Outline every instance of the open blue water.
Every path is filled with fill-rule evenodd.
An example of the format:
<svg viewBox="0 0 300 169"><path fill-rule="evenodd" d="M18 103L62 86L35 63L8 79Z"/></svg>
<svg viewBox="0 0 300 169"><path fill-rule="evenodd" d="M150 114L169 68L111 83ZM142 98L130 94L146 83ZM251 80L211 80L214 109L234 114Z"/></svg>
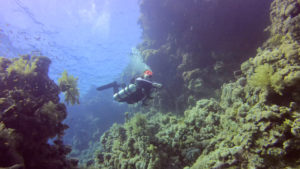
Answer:
<svg viewBox="0 0 300 169"><path fill-rule="evenodd" d="M118 77L128 63L128 58L132 47L136 46L140 40L141 35L141 31L137 23L139 15L137 0L124 1L122 0L76 0L72 1L66 0L38 0L0 0L0 56L13 57L17 56L18 54L37 53L47 56L52 60L49 76L56 81L62 72L66 70L71 74L79 78L79 86L81 94L85 94L92 85L97 86L109 82Z"/></svg>
<svg viewBox="0 0 300 169"><path fill-rule="evenodd" d="M111 82L119 77L123 70L129 63L130 52L141 40L141 29L137 23L139 15L139 10L137 0L131 0L127 1L121 0L40 0L0 0L0 56L12 58L22 54L34 54L48 56L52 61L49 72L50 78L57 82L63 71L67 70L69 74L79 78L78 83L81 104L74 106L68 106L68 116L65 121L70 127L66 132L64 139L65 143L73 146L73 151L70 156L78 157L83 155L82 151L94 145L90 143L97 143L101 135L115 122L120 123L124 121L124 113L127 107L126 105L113 102L112 95L112 90L101 92L96 91L96 87ZM89 158L94 153L92 152L85 157Z"/></svg>

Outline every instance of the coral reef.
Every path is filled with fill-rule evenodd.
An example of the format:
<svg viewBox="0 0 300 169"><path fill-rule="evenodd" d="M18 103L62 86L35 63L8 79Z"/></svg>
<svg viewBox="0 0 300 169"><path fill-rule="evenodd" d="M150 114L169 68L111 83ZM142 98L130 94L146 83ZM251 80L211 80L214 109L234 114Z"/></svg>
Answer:
<svg viewBox="0 0 300 169"><path fill-rule="evenodd" d="M38 58L29 59L30 56L28 55L23 55L18 59L13 62L7 69L7 71L9 75L14 72L19 74L23 74L24 76L31 75L36 75L36 74L35 70L37 66L36 64L38 60L36 59Z"/></svg>
<svg viewBox="0 0 300 169"><path fill-rule="evenodd" d="M91 86L90 90L85 94L81 97L81 101L80 105L72 106L68 107L68 111L72 116L74 118L68 118L64 121L69 127L63 139L64 143L72 146L72 151L67 155L70 157L79 159L79 165L85 165L83 164L91 165L93 161L94 152L99 148L99 138L105 131L111 127L113 123L124 123L124 113L127 109L127 105L123 104L124 105L112 101L112 91L108 90L100 92L95 92L95 86Z"/></svg>
<svg viewBox="0 0 300 169"><path fill-rule="evenodd" d="M71 75L72 76L68 76L67 70L62 73L62 77L58 79L59 86L61 90L65 95L65 101L67 104L71 103L72 105L77 104L79 104L79 91L77 87L77 83L78 79Z"/></svg>
<svg viewBox="0 0 300 169"><path fill-rule="evenodd" d="M138 46L144 60L155 73L154 80L162 83L165 87L159 98L154 102L159 104L159 110L165 112L172 112L181 114L187 108L196 104L196 100L203 98L217 97L219 93L219 89L223 83L233 79L232 72L239 69L240 64L255 54L256 48L266 40L267 36L263 29L269 25L268 11L271 0L246 0L242 1L234 0L190 0L186 1L178 0L171 1L165 0L143 0L140 2L141 14L139 22L143 30L143 42ZM192 76L188 75L194 72Z"/></svg>
<svg viewBox="0 0 300 169"><path fill-rule="evenodd" d="M61 138L65 130L68 126L62 123L67 114L65 105L59 102L59 87L48 76L48 70L51 60L44 56L35 56L25 55L10 60L2 57L0 59L0 77L1 81L0 86L0 159L0 167L45 169L62 168L76 168L76 160L70 160L65 157L72 150L61 142ZM53 140L53 144L48 143L49 138Z"/></svg>
<svg viewBox="0 0 300 169"><path fill-rule="evenodd" d="M153 110L143 114L136 114L123 125L114 125L101 138L102 149L97 154L95 167L106 169L186 169L195 169L246 168L273 168L277 169L286 168L300 168L300 162L300 108L300 92L299 88L300 82L300 25L300 1L292 0L274 0L271 5L270 17L272 23L268 28L270 36L257 52L256 56L249 59L240 65L241 72L234 81L222 85L219 97L200 100L192 96L191 100L195 100L193 106L189 106L180 117L172 113L159 113ZM197 92L201 91L203 76L205 69L196 68L184 71L182 81L186 81L186 87ZM149 51L146 58L151 58L158 53L163 54L161 50L157 52ZM144 27L144 31L149 36L150 27ZM189 62L191 56L187 55L184 62ZM219 64L215 65L216 70L223 66ZM186 91L188 96L192 93L190 91ZM141 1L146 4L149 1ZM167 46L162 50L168 50ZM161 34L157 31L152 33Z"/></svg>

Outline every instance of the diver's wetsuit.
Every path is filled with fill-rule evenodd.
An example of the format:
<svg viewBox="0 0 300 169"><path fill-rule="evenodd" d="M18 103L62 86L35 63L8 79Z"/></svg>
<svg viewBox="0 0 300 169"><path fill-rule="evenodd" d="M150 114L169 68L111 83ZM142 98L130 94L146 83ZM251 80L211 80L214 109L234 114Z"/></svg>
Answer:
<svg viewBox="0 0 300 169"><path fill-rule="evenodd" d="M142 100L143 104L145 105L147 100L150 99L152 99L151 94L155 88L159 88L157 87L162 85L161 84L155 83L148 80L144 79L141 77L136 77L138 78L134 79L134 83L132 83L136 85L136 91L130 94L124 98L120 100L117 101L122 102L126 102L129 104L137 103L138 102Z"/></svg>

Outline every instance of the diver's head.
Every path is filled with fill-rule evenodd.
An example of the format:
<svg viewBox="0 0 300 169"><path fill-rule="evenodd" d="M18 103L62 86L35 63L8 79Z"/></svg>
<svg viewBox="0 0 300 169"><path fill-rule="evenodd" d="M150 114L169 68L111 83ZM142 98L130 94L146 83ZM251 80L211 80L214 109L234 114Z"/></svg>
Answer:
<svg viewBox="0 0 300 169"><path fill-rule="evenodd" d="M153 75L152 71L148 70L145 70L143 74L143 78L148 79L150 79L152 76Z"/></svg>

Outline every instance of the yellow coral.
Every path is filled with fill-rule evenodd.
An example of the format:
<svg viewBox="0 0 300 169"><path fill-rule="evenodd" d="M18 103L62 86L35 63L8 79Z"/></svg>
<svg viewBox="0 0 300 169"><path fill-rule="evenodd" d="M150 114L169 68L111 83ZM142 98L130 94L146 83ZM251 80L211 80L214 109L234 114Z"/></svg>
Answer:
<svg viewBox="0 0 300 169"><path fill-rule="evenodd" d="M284 37L285 36L281 36L283 35L276 33L278 34L275 34L269 38L268 42L272 45L275 46L277 46L281 44Z"/></svg>
<svg viewBox="0 0 300 169"><path fill-rule="evenodd" d="M30 58L30 56L28 55L24 55L22 56L11 64L7 69L8 75L11 75L12 72L14 72L25 76L32 75L36 76L37 75L37 71L36 73L35 70L37 67L36 62L39 60L35 58Z"/></svg>
<svg viewBox="0 0 300 169"><path fill-rule="evenodd" d="M67 70L62 73L62 77L58 79L59 86L62 92L64 92L65 96L65 101L67 104L71 103L72 105L77 104L79 104L79 92L77 86L77 84L78 78L74 78L74 76L68 76Z"/></svg>
<svg viewBox="0 0 300 169"><path fill-rule="evenodd" d="M281 95L282 95L282 92L281 92L284 88L283 81L282 83L283 77L279 71L275 73L270 77L270 80L271 86L274 90L274 91Z"/></svg>
<svg viewBox="0 0 300 169"><path fill-rule="evenodd" d="M265 90L271 87L275 92L281 95L282 95L282 90L284 89L283 76L281 72L278 72L280 71L274 73L274 70L272 66L268 64L258 66L255 70L255 72L249 80L249 83L251 86L258 87Z"/></svg>
<svg viewBox="0 0 300 169"><path fill-rule="evenodd" d="M126 128L130 129L130 130L134 136L135 135L140 136L144 134L146 131L147 118L146 115L139 113L136 114L136 115L131 118L129 122L125 123Z"/></svg>
<svg viewBox="0 0 300 169"><path fill-rule="evenodd" d="M151 144L147 147L147 151L150 153L155 153L156 149L157 151L157 146L156 146L152 144Z"/></svg>
<svg viewBox="0 0 300 169"><path fill-rule="evenodd" d="M54 122L61 121L65 118L63 113L60 112L57 108L57 104L56 104L51 101L48 101L50 102L44 104L41 109L41 114L47 117L47 119L50 119L50 121L56 121Z"/></svg>
<svg viewBox="0 0 300 169"><path fill-rule="evenodd" d="M271 65L267 64L263 64L265 65L261 65L256 68L255 71L254 75L249 79L249 83L250 85L255 87L259 87L263 89L267 89L270 85L270 78L274 71Z"/></svg>

